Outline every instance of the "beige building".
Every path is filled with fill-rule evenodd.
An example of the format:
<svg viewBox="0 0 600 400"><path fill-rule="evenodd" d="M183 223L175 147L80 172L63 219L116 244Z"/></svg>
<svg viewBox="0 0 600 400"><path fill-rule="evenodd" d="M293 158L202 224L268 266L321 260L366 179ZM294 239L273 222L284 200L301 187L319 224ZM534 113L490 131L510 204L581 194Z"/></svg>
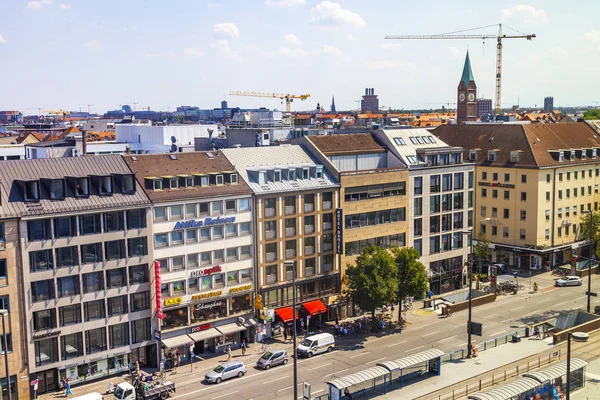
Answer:
<svg viewBox="0 0 600 400"><path fill-rule="evenodd" d="M562 265L570 262L572 249L583 247L581 254L585 257L587 253L587 242L581 236L581 217L584 210L598 210L600 175L600 141L593 130L585 123L561 123L555 124L507 125L469 125L445 126L437 128L434 133L449 144L464 147L464 157L476 163L475 228L491 241L492 261L516 267L535 270L545 267ZM587 261L580 261L577 268L586 267Z"/></svg>

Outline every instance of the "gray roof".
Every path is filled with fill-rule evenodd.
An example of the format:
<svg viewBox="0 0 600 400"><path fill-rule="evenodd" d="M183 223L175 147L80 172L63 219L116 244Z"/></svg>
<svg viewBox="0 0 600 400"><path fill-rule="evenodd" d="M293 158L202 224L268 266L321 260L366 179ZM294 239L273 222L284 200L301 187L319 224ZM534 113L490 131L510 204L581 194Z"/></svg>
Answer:
<svg viewBox="0 0 600 400"><path fill-rule="evenodd" d="M511 382L486 392L478 392L468 396L468 399L475 400L505 400L515 398L520 395L536 388L541 385L538 381L526 377L522 377Z"/></svg>
<svg viewBox="0 0 600 400"><path fill-rule="evenodd" d="M264 147L223 149L222 152L226 156L250 187L257 194L264 194L324 189L337 187L339 186L323 169L323 178L296 179L291 181L283 180L279 182L268 182L264 184L260 184L253 178L249 175L249 171L295 168L300 168L308 166L313 167L321 166L316 164L306 152L298 145L287 145Z"/></svg>
<svg viewBox="0 0 600 400"><path fill-rule="evenodd" d="M375 365L384 367L391 371L397 371L434 359L438 358L444 355L445 353L438 349L433 348L426 351L418 353L399 359L392 361L387 361L378 363Z"/></svg>
<svg viewBox="0 0 600 400"><path fill-rule="evenodd" d="M335 387L339 390L373 380L384 376L390 374L390 371L383 367L375 366L359 372L340 378L330 381L326 382L327 384Z"/></svg>
<svg viewBox="0 0 600 400"><path fill-rule="evenodd" d="M63 200L51 200L44 196L38 202L25 202L21 192L14 181L20 181L63 178L68 177L80 177L119 174L133 174L120 155L95 156L66 158L55 158L22 160L0 161L0 218L9 218L98 210L146 205L150 203L141 186L136 182L136 192L132 194L113 193L112 195L102 196L92 193L86 198L77 198L73 196L68 196Z"/></svg>
<svg viewBox="0 0 600 400"><path fill-rule="evenodd" d="M550 367L542 369L543 370L533 372L529 372L523 375L524 377L528 377L536 380L541 383L559 378L559 377L566 376L567 365L567 361L564 360ZM577 370L583 368L589 364L585 361L578 358L572 358L570 368L572 372Z"/></svg>

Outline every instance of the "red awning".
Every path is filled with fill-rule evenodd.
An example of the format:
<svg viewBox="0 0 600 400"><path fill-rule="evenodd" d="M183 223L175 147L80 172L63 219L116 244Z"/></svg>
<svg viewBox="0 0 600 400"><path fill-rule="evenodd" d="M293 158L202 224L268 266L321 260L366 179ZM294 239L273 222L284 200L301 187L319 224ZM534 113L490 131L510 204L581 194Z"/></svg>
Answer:
<svg viewBox="0 0 600 400"><path fill-rule="evenodd" d="M292 307L283 307L285 308L280 308L275 310L275 313L280 317L283 322L289 322L293 320L293 312ZM296 315L296 318L298 318L298 315Z"/></svg>
<svg viewBox="0 0 600 400"><path fill-rule="evenodd" d="M313 301L307 302L303 304L303 305L308 312L312 315L316 315L327 311L327 309L325 305L319 300L315 300Z"/></svg>

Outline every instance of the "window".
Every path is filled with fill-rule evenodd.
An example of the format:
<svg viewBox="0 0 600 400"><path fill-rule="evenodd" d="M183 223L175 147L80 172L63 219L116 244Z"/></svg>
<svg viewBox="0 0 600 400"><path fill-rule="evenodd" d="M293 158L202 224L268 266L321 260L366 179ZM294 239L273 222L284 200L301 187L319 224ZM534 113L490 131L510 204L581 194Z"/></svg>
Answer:
<svg viewBox="0 0 600 400"><path fill-rule="evenodd" d="M125 240L118 240L114 241L108 241L104 243L105 247L105 259L106 261L122 259L126 258L125 245Z"/></svg>
<svg viewBox="0 0 600 400"><path fill-rule="evenodd" d="M487 190L486 188L482 188L481 191L481 197L487 197Z"/></svg>
<svg viewBox="0 0 600 400"><path fill-rule="evenodd" d="M216 250L214 251L213 252L213 263L215 264L219 264L224 262L224 250Z"/></svg>
<svg viewBox="0 0 600 400"><path fill-rule="evenodd" d="M89 330L85 332L86 340L86 354L91 354L103 351L105 351L107 347L106 338L106 331L105 327Z"/></svg>
<svg viewBox="0 0 600 400"><path fill-rule="evenodd" d="M315 200L315 195L313 194L308 194L304 195L304 212L311 212L315 210L315 204L314 206Z"/></svg>
<svg viewBox="0 0 600 400"><path fill-rule="evenodd" d="M143 292L135 293L131 294L131 298L132 312L146 310L150 308L150 294L148 290Z"/></svg>
<svg viewBox="0 0 600 400"><path fill-rule="evenodd" d="M521 240L525 240L526 238L526 230L524 229L520 229L520 238Z"/></svg>
<svg viewBox="0 0 600 400"><path fill-rule="evenodd" d="M305 274L303 275L306 277L314 276L316 272L316 269L315 258L308 258L310 259L305 259L304 266L304 270Z"/></svg>
<svg viewBox="0 0 600 400"><path fill-rule="evenodd" d="M497 226L494 226L493 224L492 229L492 236L497 236Z"/></svg>
<svg viewBox="0 0 600 400"><path fill-rule="evenodd" d="M128 255L130 257L142 257L148 254L147 237L139 237L135 238L127 239Z"/></svg>
<svg viewBox="0 0 600 400"><path fill-rule="evenodd" d="M150 340L151 336L151 329L150 318L146 318L138 320L132 322L132 343L138 343L146 340Z"/></svg>
<svg viewBox="0 0 600 400"><path fill-rule="evenodd" d="M230 174L230 183L233 184L237 184L238 182L238 174Z"/></svg>
<svg viewBox="0 0 600 400"><path fill-rule="evenodd" d="M152 186L153 190L162 190L163 188L163 183L162 179L156 179L152 180Z"/></svg>
<svg viewBox="0 0 600 400"><path fill-rule="evenodd" d="M223 214L223 205L221 201L216 201L218 202L211 202L211 215L219 215Z"/></svg>
<svg viewBox="0 0 600 400"><path fill-rule="evenodd" d="M464 189L464 175L461 171L460 173L455 173L454 176L454 190L460 190Z"/></svg>
<svg viewBox="0 0 600 400"><path fill-rule="evenodd" d="M563 162L564 160L564 151L559 151L559 162Z"/></svg>
<svg viewBox="0 0 600 400"><path fill-rule="evenodd" d="M84 303L84 321L90 321L105 318L104 300L97 300Z"/></svg>
<svg viewBox="0 0 600 400"><path fill-rule="evenodd" d="M56 328L56 312L54 308L43 310L37 312L33 312L33 322L34 330L36 331Z"/></svg>
<svg viewBox="0 0 600 400"><path fill-rule="evenodd" d="M50 181L50 199L55 200L61 200L65 198L65 183L64 179L55 179Z"/></svg>
<svg viewBox="0 0 600 400"><path fill-rule="evenodd" d="M510 198L510 192L507 190L505 190L504 193L504 200L509 200Z"/></svg>
<svg viewBox="0 0 600 400"><path fill-rule="evenodd" d="M525 221L526 219L526 210L521 210L520 213L520 219L521 221Z"/></svg>
<svg viewBox="0 0 600 400"><path fill-rule="evenodd" d="M509 173L505 173L504 176L504 182L509 182L510 180L510 175Z"/></svg>
<svg viewBox="0 0 600 400"><path fill-rule="evenodd" d="M216 175L216 184L219 185L223 185L224 181L224 179L223 175Z"/></svg>
<svg viewBox="0 0 600 400"><path fill-rule="evenodd" d="M546 201L550 201L550 193L548 190L546 193Z"/></svg>
<svg viewBox="0 0 600 400"><path fill-rule="evenodd" d="M485 217L486 215L486 206L481 206L481 217Z"/></svg>
<svg viewBox="0 0 600 400"><path fill-rule="evenodd" d="M487 180L487 173L488 172L482 171L482 178L480 179L484 180Z"/></svg>
<svg viewBox="0 0 600 400"><path fill-rule="evenodd" d="M525 192L521 192L521 201L527 201L527 193Z"/></svg>
<svg viewBox="0 0 600 400"><path fill-rule="evenodd" d="M216 226L212 228L212 238L214 239L218 239L223 238L223 226Z"/></svg>
<svg viewBox="0 0 600 400"><path fill-rule="evenodd" d="M570 181L570 178L571 174L572 173L568 172L566 174L566 180L569 181Z"/></svg>
<svg viewBox="0 0 600 400"><path fill-rule="evenodd" d="M154 220L157 221L165 221L167 220L166 207L155 207L154 210Z"/></svg>
<svg viewBox="0 0 600 400"><path fill-rule="evenodd" d="M249 245L245 246L241 246L240 249L240 259L248 259L252 257L251 250L251 246Z"/></svg>
<svg viewBox="0 0 600 400"><path fill-rule="evenodd" d="M79 264L79 257L78 250L77 246L69 246L71 247L56 248L56 265L58 268L65 267L70 267L75 266Z"/></svg>
<svg viewBox="0 0 600 400"><path fill-rule="evenodd" d="M395 138L394 137L394 142L398 145L406 145L406 143L403 138L399 137Z"/></svg>
<svg viewBox="0 0 600 400"><path fill-rule="evenodd" d="M227 214L231 214L236 212L236 201L234 200L229 200L225 201L226 212Z"/></svg>
<svg viewBox="0 0 600 400"><path fill-rule="evenodd" d="M0 249L4 249L5 247L5 228L4 223L0 222Z"/></svg>
<svg viewBox="0 0 600 400"><path fill-rule="evenodd" d="M36 220L27 222L28 238L29 241L48 240L52 239L51 222L50 218L45 220Z"/></svg>
<svg viewBox="0 0 600 400"><path fill-rule="evenodd" d="M186 237L185 239L186 243L194 243L198 242L198 229L190 229L186 230Z"/></svg>
<svg viewBox="0 0 600 400"><path fill-rule="evenodd" d="M496 189L492 189L492 198L496 199L497 197L498 199L498 190Z"/></svg>
<svg viewBox="0 0 600 400"><path fill-rule="evenodd" d="M527 176L526 174L522 174L521 177L521 183L526 183L527 181ZM549 175L547 175L547 182L549 182Z"/></svg>
<svg viewBox="0 0 600 400"><path fill-rule="evenodd" d="M83 290L84 293L91 293L103 290L104 288L104 284L103 273L100 271L96 272L82 274Z"/></svg>
<svg viewBox="0 0 600 400"><path fill-rule="evenodd" d="M76 276L70 276L59 278L57 280L58 297L67 297L76 295L80 294L80 287L79 278L76 274Z"/></svg>
<svg viewBox="0 0 600 400"><path fill-rule="evenodd" d="M92 214L90 215L84 215L80 216L80 234L82 235L93 234L97 234L102 232L101 225L101 214Z"/></svg>
<svg viewBox="0 0 600 400"><path fill-rule="evenodd" d="M81 245L81 261L83 264L103 262L103 258L102 243L92 243L90 244Z"/></svg>
<svg viewBox="0 0 600 400"><path fill-rule="evenodd" d="M237 248L235 247L231 247L226 249L226 261L229 262L237 261Z"/></svg>
<svg viewBox="0 0 600 400"><path fill-rule="evenodd" d="M240 271L240 283L251 282L252 278L252 272L250 268L247 269L241 270Z"/></svg>
<svg viewBox="0 0 600 400"><path fill-rule="evenodd" d="M171 179L169 179L169 188L174 189L180 188L179 187L179 179L175 178Z"/></svg>
<svg viewBox="0 0 600 400"><path fill-rule="evenodd" d="M275 283L278 281L277 276L277 265L269 265L271 266L266 266L266 280L267 284Z"/></svg>
<svg viewBox="0 0 600 400"><path fill-rule="evenodd" d="M59 361L58 354L58 338L54 337L37 341L34 342L35 362L36 366L40 366L53 363Z"/></svg>
<svg viewBox="0 0 600 400"><path fill-rule="evenodd" d="M154 247L157 248L164 247L168 246L168 234L166 233L155 234L155 242Z"/></svg>
<svg viewBox="0 0 600 400"><path fill-rule="evenodd" d="M443 174L442 177L442 190L444 191L448 191L452 190L452 174Z"/></svg>
<svg viewBox="0 0 600 400"><path fill-rule="evenodd" d="M238 208L240 212L243 211L249 211L250 209L250 199L248 198L244 198L242 199L238 199Z"/></svg>
<svg viewBox="0 0 600 400"><path fill-rule="evenodd" d="M557 229L557 235L558 237L562 237L562 229L563 228L559 227Z"/></svg>
<svg viewBox="0 0 600 400"><path fill-rule="evenodd" d="M136 210L130 210L126 211L127 227L128 230L135 229L141 229L146 228L147 224L146 223L146 211L143 209Z"/></svg>
<svg viewBox="0 0 600 400"><path fill-rule="evenodd" d="M570 189L566 189L566 197L567 199L570 198Z"/></svg>
<svg viewBox="0 0 600 400"><path fill-rule="evenodd" d="M496 207L492 207L492 218L496 218L497 216L497 209Z"/></svg>
<svg viewBox="0 0 600 400"><path fill-rule="evenodd" d="M480 233L481 231L484 235L486 232L486 225L484 224L480 224Z"/></svg>
<svg viewBox="0 0 600 400"><path fill-rule="evenodd" d="M493 161L491 162L495 161L495 157L496 155L494 150L488 150L488 155L487 160L489 161Z"/></svg>
<svg viewBox="0 0 600 400"><path fill-rule="evenodd" d="M83 347L82 332L71 334L61 336L61 349L62 359L66 360L82 356L84 351Z"/></svg>
<svg viewBox="0 0 600 400"><path fill-rule="evenodd" d="M103 214L104 216L104 232L120 231L124 230L124 217L123 212L113 212L111 213L107 213Z"/></svg>
<svg viewBox="0 0 600 400"><path fill-rule="evenodd" d="M509 209L504 209L503 212L503 218L508 219L509 217Z"/></svg>
<svg viewBox="0 0 600 400"><path fill-rule="evenodd" d="M550 231L549 229L545 229L545 240L549 240L550 238Z"/></svg>
<svg viewBox="0 0 600 400"><path fill-rule="evenodd" d="M430 178L430 192L432 193L436 193L440 192L440 175L431 175Z"/></svg>
<svg viewBox="0 0 600 400"><path fill-rule="evenodd" d="M107 299L108 311L108 316L124 315L128 313L128 304L126 295L122 296L111 297Z"/></svg>
<svg viewBox="0 0 600 400"><path fill-rule="evenodd" d="M414 180L414 194L417 195L422 195L423 189L422 177L415 177Z"/></svg>
<svg viewBox="0 0 600 400"><path fill-rule="evenodd" d="M551 182L551 175L552 174L548 173L546 175L546 182L549 183Z"/></svg>
<svg viewBox="0 0 600 400"><path fill-rule="evenodd" d="M109 326L109 344L111 349L115 348L129 345L129 324L126 322L121 324L113 325Z"/></svg>
<svg viewBox="0 0 600 400"><path fill-rule="evenodd" d="M332 209L333 203L332 204L333 196L332 192L325 192L323 193L322 194L322 206L323 210L328 210Z"/></svg>
<svg viewBox="0 0 600 400"><path fill-rule="evenodd" d="M419 216L422 215L422 197L416 197L418 198L414 198L414 214L415 216Z"/></svg>
<svg viewBox="0 0 600 400"><path fill-rule="evenodd" d="M176 205L169 207L170 211L170 220L179 220L183 218L183 206L181 205Z"/></svg>
<svg viewBox="0 0 600 400"><path fill-rule="evenodd" d="M38 201L39 199L39 181L27 181L29 182L25 182L25 184L24 197L25 201Z"/></svg>
<svg viewBox="0 0 600 400"><path fill-rule="evenodd" d="M106 270L106 285L107 289L120 287L127 286L127 279L126 268L120 268L116 269Z"/></svg>
<svg viewBox="0 0 600 400"><path fill-rule="evenodd" d="M59 308L59 316L60 326L64 326L81 323L81 304L76 304L72 305L66 306Z"/></svg>
<svg viewBox="0 0 600 400"><path fill-rule="evenodd" d="M54 238L72 237L77 235L77 226L76 217L72 217L54 218Z"/></svg>
<svg viewBox="0 0 600 400"><path fill-rule="evenodd" d="M52 250L42 250L29 253L30 261L30 271L33 272L41 271L50 270L54 268Z"/></svg>

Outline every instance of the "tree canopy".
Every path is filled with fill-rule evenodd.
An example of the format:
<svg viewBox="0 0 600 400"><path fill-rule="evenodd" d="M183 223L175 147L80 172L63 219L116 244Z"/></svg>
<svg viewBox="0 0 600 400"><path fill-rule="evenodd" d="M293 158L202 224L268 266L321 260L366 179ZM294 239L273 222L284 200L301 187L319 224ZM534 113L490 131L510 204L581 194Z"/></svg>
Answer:
<svg viewBox="0 0 600 400"><path fill-rule="evenodd" d="M408 296L413 297L420 298L426 293L428 280L425 266L419 261L420 255L418 251L413 248L403 247L393 247L392 252L398 272L398 297L401 303L402 299ZM398 315L400 319L401 310L399 310Z"/></svg>
<svg viewBox="0 0 600 400"><path fill-rule="evenodd" d="M592 222L593 226L593 236L592 236L596 253L595 251L596 260L600 260L600 255L599 248L598 244L600 240L600 212L592 212L593 218ZM590 236L590 214L582 214L581 219L581 234L582 238L589 240Z"/></svg>
<svg viewBox="0 0 600 400"><path fill-rule="evenodd" d="M482 231L478 235L476 241L478 242L473 247L473 251L475 258L476 263L480 258L483 262L489 260L491 254L489 248L490 242Z"/></svg>
<svg viewBox="0 0 600 400"><path fill-rule="evenodd" d="M600 119L600 109L589 109L584 112L583 117L586 120L591 120Z"/></svg>

